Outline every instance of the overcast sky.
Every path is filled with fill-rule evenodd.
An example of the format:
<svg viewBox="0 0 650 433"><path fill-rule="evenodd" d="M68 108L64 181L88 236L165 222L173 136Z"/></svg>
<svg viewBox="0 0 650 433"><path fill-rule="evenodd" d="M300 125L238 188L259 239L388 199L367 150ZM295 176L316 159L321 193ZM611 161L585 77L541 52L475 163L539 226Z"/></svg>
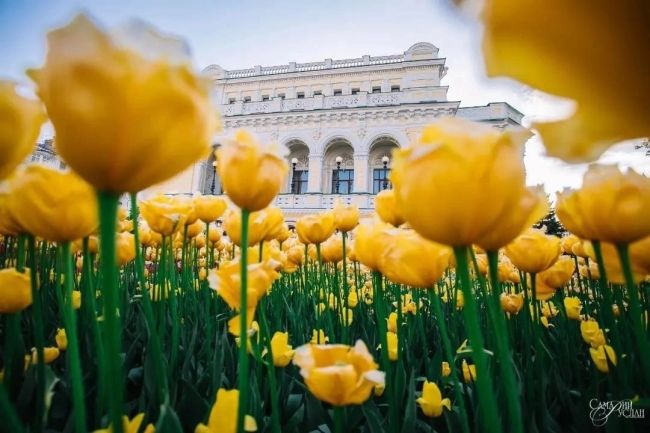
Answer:
<svg viewBox="0 0 650 433"><path fill-rule="evenodd" d="M66 24L77 12L85 11L105 26L119 25L132 18L139 18L152 24L163 32L181 36L189 42L197 69L215 63L227 69L308 61L400 53L416 42L428 41L440 48L440 56L446 58L449 71L442 83L449 86L448 99L461 101L461 106L483 105L489 102L506 101L527 115L525 121L561 118L571 111L573 103L548 96L506 79L489 79L485 77L480 48L481 28L473 17L460 15L443 0L147 0L0 0L0 77L27 82L23 72L25 68L39 66L44 60L46 30ZM526 161L529 184L544 183L547 192L552 193L566 186L579 186L585 166L567 165L553 158L546 157L540 141L535 137L527 144ZM633 167L644 174L650 174L650 159L641 151L632 151L633 145L628 143L611 150L603 156L602 161Z"/></svg>

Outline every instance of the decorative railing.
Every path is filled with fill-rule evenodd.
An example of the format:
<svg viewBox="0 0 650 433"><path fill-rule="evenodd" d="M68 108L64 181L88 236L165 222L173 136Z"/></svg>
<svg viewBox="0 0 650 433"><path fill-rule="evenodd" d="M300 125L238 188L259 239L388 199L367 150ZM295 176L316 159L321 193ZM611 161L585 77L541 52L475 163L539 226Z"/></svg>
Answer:
<svg viewBox="0 0 650 433"><path fill-rule="evenodd" d="M291 72L302 72L344 68L351 67L400 63L404 61L404 54L381 56L366 56L359 58L334 60L328 59L321 62L297 63L292 63L285 65L280 65L225 71L225 79L246 78L256 76L262 76L279 74Z"/></svg>

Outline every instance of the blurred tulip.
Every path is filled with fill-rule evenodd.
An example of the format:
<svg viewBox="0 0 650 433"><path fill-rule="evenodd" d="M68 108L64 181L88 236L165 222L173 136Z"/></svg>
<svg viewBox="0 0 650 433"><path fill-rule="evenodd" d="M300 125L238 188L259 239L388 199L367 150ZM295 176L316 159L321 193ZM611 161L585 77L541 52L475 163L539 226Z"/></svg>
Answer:
<svg viewBox="0 0 650 433"><path fill-rule="evenodd" d="M95 194L92 187L71 171L62 171L39 165L34 164L28 166L20 175L13 178L10 183L10 192L7 198L7 205L13 218L17 220L23 228L32 234L54 242L70 242L89 235L95 230L98 224L97 209Z"/></svg>
<svg viewBox="0 0 650 433"><path fill-rule="evenodd" d="M585 343L589 344L593 347L597 347L606 344L604 333L601 329L597 321L593 320L583 320L580 324L580 329L581 335Z"/></svg>
<svg viewBox="0 0 650 433"><path fill-rule="evenodd" d="M43 350L44 360L43 360L45 364L49 364L55 361L59 356L60 352L59 348L55 347L44 347ZM31 364L36 365L38 362L38 356L36 348L32 348L31 357Z"/></svg>
<svg viewBox="0 0 650 433"><path fill-rule="evenodd" d="M239 405L239 390L235 389L231 390L227 390L220 388L217 392L215 401L211 409L207 425L201 423L197 425L194 431L196 433L237 433L237 416ZM257 431L257 425L254 417L246 414L244 422L244 431L249 432Z"/></svg>
<svg viewBox="0 0 650 433"><path fill-rule="evenodd" d="M606 242L601 242L601 250L605 267L606 275L608 281L618 284L624 284L625 280L619 256L615 246ZM599 277L600 271L596 264L596 256L591 242L585 242L585 250L590 260L590 271L595 270L596 277L592 274L591 278L595 279ZM630 262L633 279L638 282L642 280L646 272L644 268L638 265L638 261L632 261Z"/></svg>
<svg viewBox="0 0 650 433"><path fill-rule="evenodd" d="M182 216L190 210L189 204L179 201L172 197L163 195L158 195L150 199L140 202L139 206L142 216L151 230L158 233L163 236L170 236L182 228L185 221Z"/></svg>
<svg viewBox="0 0 650 433"><path fill-rule="evenodd" d="M334 215L330 210L319 214L303 216L298 219L296 223L296 231L302 243L307 244L318 244L322 243L330 237L334 233L335 227L335 222Z"/></svg>
<svg viewBox="0 0 650 433"><path fill-rule="evenodd" d="M617 365L617 361L616 354L614 350L611 346L607 345L601 345L595 348L589 348L590 355L594 364L599 371L603 373L609 373L609 364Z"/></svg>
<svg viewBox="0 0 650 433"><path fill-rule="evenodd" d="M240 208L253 212L266 208L277 195L284 184L284 180L288 172L288 165L284 159L274 152L274 148L263 148L249 132L239 129L232 138L216 149L217 168L224 190L232 202Z"/></svg>
<svg viewBox="0 0 650 433"><path fill-rule="evenodd" d="M321 345L326 343L329 342L329 338L326 336L325 332L321 329L317 330L313 330L312 335L312 337L310 341L310 344L316 344Z"/></svg>
<svg viewBox="0 0 650 433"><path fill-rule="evenodd" d="M568 318L574 320L581 320L580 314L582 306L580 299L576 297L566 297L563 301L566 312Z"/></svg>
<svg viewBox="0 0 650 433"><path fill-rule="evenodd" d="M342 260L343 255L342 236L341 234L331 236L325 241L321 245L321 255L323 262L328 263L336 263ZM348 246L346 244L346 250L348 250Z"/></svg>
<svg viewBox="0 0 650 433"><path fill-rule="evenodd" d="M385 334L387 335L388 355L388 359L391 361L396 361L398 358L398 335L394 332L389 331Z"/></svg>
<svg viewBox="0 0 650 433"><path fill-rule="evenodd" d="M267 229L266 215L265 211L260 211L256 212L251 212L248 225L248 246L256 245L263 240ZM236 245L241 247L241 212L234 209L230 209L225 213L223 221L223 227L230 240Z"/></svg>
<svg viewBox="0 0 650 433"><path fill-rule="evenodd" d="M508 294L506 293L501 293L500 298L500 304L503 311L512 314L516 314L520 311L522 307L524 302L523 295L520 293L515 294L513 293Z"/></svg>
<svg viewBox="0 0 650 433"><path fill-rule="evenodd" d="M641 1L604 2L596 7L589 1L550 0L542 10L536 0L489 0L485 1L482 14L484 25L483 51L488 76L508 76L547 93L575 100L577 106L572 116L566 119L532 125L539 131L549 154L573 162L594 160L610 146L623 140L650 136L650 124L646 121L650 116L650 89L648 85L646 59L650 58L650 37L648 33L648 3ZM609 60L617 66L617 86L611 87L611 72L602 67L602 53L609 53Z"/></svg>
<svg viewBox="0 0 650 433"><path fill-rule="evenodd" d="M271 340L271 344L273 355L273 362L276 367L286 367L291 361L294 355L294 351L288 343L289 334L286 332L275 332Z"/></svg>
<svg viewBox="0 0 650 433"><path fill-rule="evenodd" d="M136 250L134 235L130 233L125 232L121 233L118 233L116 237L116 242L117 262L118 266L123 266L128 263L135 259Z"/></svg>
<svg viewBox="0 0 650 433"><path fill-rule="evenodd" d="M264 210L265 214L265 231L264 240L268 241L273 240L284 233L284 227L285 229L283 211L279 208L274 206L270 206Z"/></svg>
<svg viewBox="0 0 650 433"><path fill-rule="evenodd" d="M0 180L7 178L21 162L25 160L33 150L42 125L45 121L46 117L40 101L25 98L16 92L16 84L9 81L0 80Z"/></svg>
<svg viewBox="0 0 650 433"><path fill-rule="evenodd" d="M475 381L477 376L476 375L476 366L473 364L468 365L467 361L463 358L462 364L462 368L463 378L466 383L470 383Z"/></svg>
<svg viewBox="0 0 650 433"><path fill-rule="evenodd" d="M383 260L383 254L389 244L392 243L394 237L399 233L398 229L393 228L389 225L384 223L375 223L372 225L361 225L354 231L354 249L357 260L364 265L374 270L380 270L380 261Z"/></svg>
<svg viewBox="0 0 650 433"><path fill-rule="evenodd" d="M386 223L393 225L394 227L398 227L404 223L405 221L397 204L395 190L391 189L386 189L378 193L375 197L375 204L376 212L380 219Z"/></svg>
<svg viewBox="0 0 650 433"><path fill-rule="evenodd" d="M443 411L443 407L451 411L451 401L447 398L443 399L440 390L435 382L428 382L426 379L423 385L421 397L416 400L417 403L420 407L425 416L432 418L441 416Z"/></svg>
<svg viewBox="0 0 650 433"><path fill-rule="evenodd" d="M516 238L513 242L506 246L505 253L515 266L524 272L533 273L538 273L551 267L557 260L561 252L560 239L551 235L546 235L543 231L536 229L528 229L525 233Z"/></svg>
<svg viewBox="0 0 650 433"><path fill-rule="evenodd" d="M557 194L557 216L567 229L581 238L591 240L598 240L614 243L631 243L650 235L650 179L631 170L626 173L621 172L616 166L592 165L585 174L582 187L578 190L567 189Z"/></svg>
<svg viewBox="0 0 650 433"><path fill-rule="evenodd" d="M183 41L164 37L140 23L113 34L104 33L84 15L78 15L68 26L49 32L46 62L42 69L27 71L37 86L37 93L44 103L56 133L57 153L78 173L98 190L115 192L137 192L174 176L208 153L211 138L217 127L217 120L210 101L210 82L193 74Z"/></svg>
<svg viewBox="0 0 650 433"><path fill-rule="evenodd" d="M217 220L223 214L227 207L226 201L221 197L209 195L197 195L193 197L193 204L197 217L205 223L208 224Z"/></svg>
<svg viewBox="0 0 650 433"><path fill-rule="evenodd" d="M348 232L354 229L359 224L359 210L357 206L353 205L344 205L338 198L332 211L334 217L336 230L337 229L342 232Z"/></svg>
<svg viewBox="0 0 650 433"><path fill-rule="evenodd" d="M65 329L61 328L58 328L55 337L55 341L57 346L60 351L64 351L67 349L68 343L67 335L66 334Z"/></svg>
<svg viewBox="0 0 650 433"><path fill-rule="evenodd" d="M309 391L320 400L336 406L359 405L365 402L370 396L375 386L384 384L384 373L378 370L378 366L374 361L366 346L362 341L358 340L354 347L343 345L316 345L310 344L302 346L297 349L293 360L294 364L300 368L300 372Z"/></svg>
<svg viewBox="0 0 650 433"><path fill-rule="evenodd" d="M444 360L441 364L441 376L444 377L449 377L451 374L451 369L449 363L445 361Z"/></svg>
<svg viewBox="0 0 650 433"><path fill-rule="evenodd" d="M0 269L0 314L12 314L23 310L32 304L32 296L30 278L28 271L20 272L13 268Z"/></svg>

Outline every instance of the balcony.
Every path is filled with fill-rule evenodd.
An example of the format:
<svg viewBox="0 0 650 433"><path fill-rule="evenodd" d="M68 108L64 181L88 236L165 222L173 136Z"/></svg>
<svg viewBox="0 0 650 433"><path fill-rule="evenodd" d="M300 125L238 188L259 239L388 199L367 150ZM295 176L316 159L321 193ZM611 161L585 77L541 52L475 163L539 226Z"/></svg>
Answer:
<svg viewBox="0 0 650 433"><path fill-rule="evenodd" d="M370 210L374 209L374 203L375 195L368 193L336 194L312 193L306 193L304 194L281 194L276 197L274 204L284 210L309 211L317 212L333 208L337 199L344 204L355 205L361 210Z"/></svg>

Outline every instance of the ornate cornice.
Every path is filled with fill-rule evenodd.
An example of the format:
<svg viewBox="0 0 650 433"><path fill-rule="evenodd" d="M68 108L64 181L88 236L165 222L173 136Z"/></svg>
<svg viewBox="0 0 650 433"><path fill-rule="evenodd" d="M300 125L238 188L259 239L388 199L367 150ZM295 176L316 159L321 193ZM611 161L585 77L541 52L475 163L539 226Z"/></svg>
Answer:
<svg viewBox="0 0 650 433"><path fill-rule="evenodd" d="M225 129L234 129L244 127L298 126L302 128L332 122L339 124L343 122L367 122L371 124L388 120L416 120L421 119L428 120L434 117L446 115L455 115L460 102L437 102L439 103L415 104L409 104L387 107L367 107L348 109L337 109L317 110L306 112L289 112L262 114L254 114L225 117L223 123Z"/></svg>

